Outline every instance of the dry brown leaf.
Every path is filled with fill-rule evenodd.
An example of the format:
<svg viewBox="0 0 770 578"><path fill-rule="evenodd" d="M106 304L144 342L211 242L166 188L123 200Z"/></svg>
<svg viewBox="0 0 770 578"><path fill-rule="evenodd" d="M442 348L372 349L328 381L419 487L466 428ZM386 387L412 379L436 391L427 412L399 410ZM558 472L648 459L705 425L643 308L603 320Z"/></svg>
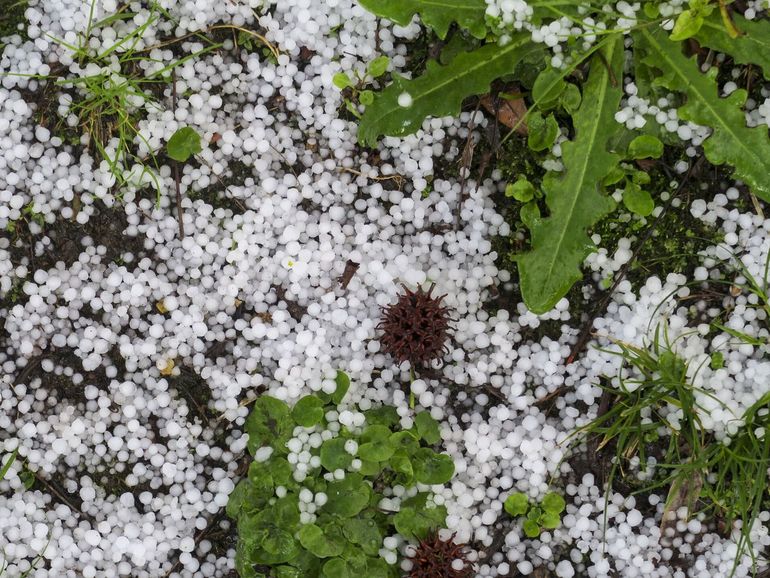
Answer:
<svg viewBox="0 0 770 578"><path fill-rule="evenodd" d="M498 121L505 126L512 129L515 127L515 132L527 136L528 132L525 116L527 112L526 104L522 98L512 99L498 98L496 103L489 93L481 98L480 103L490 114L495 115Z"/></svg>
<svg viewBox="0 0 770 578"><path fill-rule="evenodd" d="M703 480L702 473L697 470L688 474L681 476L674 481L671 486L668 494L661 522L661 535L666 537L666 530L676 527L677 519L677 510L682 507L686 507L688 512L692 512L699 497L703 486Z"/></svg>

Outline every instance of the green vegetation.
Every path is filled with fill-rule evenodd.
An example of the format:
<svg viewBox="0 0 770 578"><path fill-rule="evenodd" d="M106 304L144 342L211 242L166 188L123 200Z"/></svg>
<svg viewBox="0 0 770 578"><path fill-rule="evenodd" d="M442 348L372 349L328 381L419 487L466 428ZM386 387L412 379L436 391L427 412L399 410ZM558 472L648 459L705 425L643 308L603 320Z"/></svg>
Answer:
<svg viewBox="0 0 770 578"><path fill-rule="evenodd" d="M175 132L169 139L167 143L167 155L172 159L184 163L192 156L202 151L200 135L192 127L182 127Z"/></svg>
<svg viewBox="0 0 770 578"><path fill-rule="evenodd" d="M543 530L550 530L558 528L561 523L561 516L566 506L565 498L554 492L548 492L539 504L532 504L524 493L514 493L509 496L504 503L504 508L508 514L514 517L524 516L522 527L525 535L530 538L537 538Z"/></svg>
<svg viewBox="0 0 770 578"><path fill-rule="evenodd" d="M437 422L426 412L418 413L411 428L402 430L396 408L385 406L364 411L365 426L348 427L331 420L349 387L347 375L339 373L336 392L331 395L320 393L303 397L291 408L284 402L269 396L262 396L257 400L245 427L249 435L248 450L255 458L245 479L237 486L228 503L227 512L238 523L237 569L244 578L271 576L284 578L305 576L386 578L399 576L398 566L389 565L379 554L384 538L397 533L408 539L425 539L431 531L444 527L446 507L434 503L429 492L417 490L417 483L423 486L447 483L454 475L454 464L450 457L434 450L441 440ZM322 439L322 443L302 446L312 455L305 475L293 466L297 461L297 437L303 433ZM397 512L383 508L382 500L396 484L406 489Z"/></svg>
<svg viewBox="0 0 770 578"><path fill-rule="evenodd" d="M702 73L695 57L682 54L687 40L693 37L703 46L733 55L735 62L758 65L767 74L770 64L770 21L749 22L719 3L695 0L677 18L672 34L663 30L657 3L647 2L637 24L630 30L617 30L609 26L589 49L570 48L563 68L550 67L545 46L533 42L528 33L514 33L498 42L492 29L484 33L485 3L477 0L453 0L440 6L419 0L361 1L362 5L379 15L405 25L416 13L440 38L446 38L452 22L484 42L480 47L460 53L448 62L429 62L425 73L408 81L394 74L393 83L377 94L362 116L359 135L362 144L373 146L381 135L402 136L416 131L427 117L457 115L468 96L487 94L494 79L516 80L529 89L524 96L528 108L506 139L525 121L529 127L528 147L534 151L549 151L561 131L570 137L562 146L563 170L549 169L520 216L530 235L529 249L512 256L517 263L522 295L529 309L539 314L551 309L581 277L580 264L594 246L587 232L611 212L615 204L606 192L622 180L623 204L632 213L648 217L653 211L657 194L642 171L626 171L620 161L661 157L665 141L668 147L681 146L653 121L633 131L614 120L622 94L624 37L629 33L634 40L631 67L640 94L650 99L674 93L672 104L681 119L712 129L703 144L707 159L714 165L728 164L757 197L770 202L770 180L762 169L770 160L770 140L766 128L747 128L742 110L748 94L742 88L723 99L713 75ZM579 23L589 16L606 20L600 5L577 6L570 3L532 2L533 22L546 23L565 16ZM533 82L517 65L525 60L538 73Z"/></svg>
<svg viewBox="0 0 770 578"><path fill-rule="evenodd" d="M703 426L703 417L709 413L702 405L705 399L712 399L715 405L723 405L707 392L693 385L693 373L700 371L676 353L676 342L670 342L666 334L658 329L648 347L639 347L616 341L618 351L607 351L623 357L623 368L617 378L618 386L602 385L611 399L607 411L580 430L580 440L595 439L598 449L614 447L615 456L607 487L608 494L619 475L623 475L631 460L638 459L639 468L652 477L640 491L669 488L663 525L671 524L669 517L684 506L691 515L698 511L710 511L730 528L736 520L742 520L738 544L739 552L750 551L750 529L762 509L767 507L766 487L770 456L770 437L765 435L770 423L770 394L765 395L734 420L735 425L726 439L719 438ZM656 465L650 470L648 457L655 457ZM711 355L711 363L719 363L719 355Z"/></svg>

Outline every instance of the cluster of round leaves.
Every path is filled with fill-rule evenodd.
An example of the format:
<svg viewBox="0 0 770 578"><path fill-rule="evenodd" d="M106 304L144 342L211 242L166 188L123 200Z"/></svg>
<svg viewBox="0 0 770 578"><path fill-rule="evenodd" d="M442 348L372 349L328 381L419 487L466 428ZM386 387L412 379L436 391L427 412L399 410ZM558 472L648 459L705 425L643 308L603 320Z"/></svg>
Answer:
<svg viewBox="0 0 770 578"><path fill-rule="evenodd" d="M400 485L408 489L418 485L444 484L454 476L454 463L450 457L433 449L440 441L438 423L426 412L416 414L413 428L403 430L395 407L384 406L364 411L366 422L362 429L354 430L341 426L337 435L310 452L320 457L321 467L308 470L306 479L300 483L295 480L287 446L298 426L316 432L326 429L328 412L337 408L349 386L347 375L339 373L334 394L319 393L301 398L292 409L285 402L269 396L259 397L247 421L248 449L253 456L262 448L273 448L268 460L251 462L247 478L239 483L229 499L227 514L238 522L236 566L242 578L296 578L314 576L329 578L365 577L370 578L397 578L400 574L397 565L389 565L379 555L384 538L397 532L408 540L421 540L445 525L446 509L431 502L429 492L421 491L402 501L398 513L380 508L384 488ZM300 493L304 490L326 494L326 502L317 508L313 524L300 521ZM344 447L351 439L359 445L355 458L361 460L361 466L356 472L351 469L354 457ZM329 475L340 470L345 472L344 479Z"/></svg>
<svg viewBox="0 0 770 578"><path fill-rule="evenodd" d="M544 529L551 530L559 527L561 523L561 515L566 506L564 498L555 492L550 492L543 497L539 505L530 503L528 497L522 493L514 493L509 496L504 503L504 509L513 517L526 516L522 526L525 535L530 538L537 538Z"/></svg>

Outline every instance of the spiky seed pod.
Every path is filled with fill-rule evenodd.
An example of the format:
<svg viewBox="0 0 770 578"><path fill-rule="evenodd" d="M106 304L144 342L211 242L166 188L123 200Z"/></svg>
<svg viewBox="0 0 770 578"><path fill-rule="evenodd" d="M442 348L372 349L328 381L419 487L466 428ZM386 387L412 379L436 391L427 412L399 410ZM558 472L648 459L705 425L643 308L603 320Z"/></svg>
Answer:
<svg viewBox="0 0 770 578"><path fill-rule="evenodd" d="M447 349L447 341L449 337L451 317L449 309L442 303L444 296L433 297L433 284L426 293L422 288L412 291L402 284L403 290L397 302L384 308L378 327L382 332L380 342L384 351L392 356L399 364L408 360L413 367L425 365L441 357Z"/></svg>
<svg viewBox="0 0 770 578"><path fill-rule="evenodd" d="M473 566L467 558L467 551L465 545L458 545L453 542L454 535L447 540L443 540L434 532L424 539L420 541L412 555L408 557L412 566L405 578L470 578L474 572ZM460 564L454 561L459 560L462 565L458 570L457 568Z"/></svg>

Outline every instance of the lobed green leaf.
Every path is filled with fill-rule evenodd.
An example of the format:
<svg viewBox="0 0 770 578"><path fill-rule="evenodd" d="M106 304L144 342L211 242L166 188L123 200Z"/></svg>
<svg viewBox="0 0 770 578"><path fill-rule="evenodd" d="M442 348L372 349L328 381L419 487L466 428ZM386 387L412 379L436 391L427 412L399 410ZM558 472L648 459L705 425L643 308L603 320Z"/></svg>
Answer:
<svg viewBox="0 0 770 578"><path fill-rule="evenodd" d="M602 181L620 161L620 156L607 150L607 143L619 126L614 119L622 94L622 89L617 79L622 78L623 60L623 36L615 33L600 54L592 59L589 77L583 91L592 98L585 98L573 116L575 139L562 144L564 173L549 172L543 180L542 187L550 213L549 217L532 219L530 223L532 250L516 257L519 267L521 289L527 308L536 313L543 313L551 309L568 291L574 283L582 278L581 264L594 245L588 235L588 229L613 209L615 203L602 191Z"/></svg>
<svg viewBox="0 0 770 578"><path fill-rule="evenodd" d="M493 80L511 72L524 57L534 52L538 52L543 49L531 41L529 34L518 33L506 45L489 44L471 52L462 53L445 66L429 60L426 72L420 77L410 80L394 74L394 82L378 95L363 115L359 127L359 139L362 144L374 146L381 135L402 136L416 132L427 117L457 116L464 100L467 96L487 93ZM404 106L399 101L406 94L409 106Z"/></svg>
<svg viewBox="0 0 770 578"><path fill-rule="evenodd" d="M451 25L455 23L466 29L476 38L484 39L486 35L486 27L485 20L486 4L485 0L359 0L360 5L378 16L387 18L403 26L408 26L415 14L419 14L423 22L434 30L441 39L445 38Z"/></svg>
<svg viewBox="0 0 770 578"><path fill-rule="evenodd" d="M766 201L770 201L770 179L766 170L770 163L770 141L767 126L747 127L743 108L746 98L746 90L737 90L725 98L720 98L717 84L712 74L707 75L700 72L699 66L695 59L682 54L680 45L668 39L663 31L642 29L637 33L636 38L646 51L644 61L665 71L656 82L671 90L683 93L686 97L686 103L677 109L680 118L712 129L712 134L702 143L706 157L714 165L728 164L734 167L734 176L748 185L755 194Z"/></svg>

